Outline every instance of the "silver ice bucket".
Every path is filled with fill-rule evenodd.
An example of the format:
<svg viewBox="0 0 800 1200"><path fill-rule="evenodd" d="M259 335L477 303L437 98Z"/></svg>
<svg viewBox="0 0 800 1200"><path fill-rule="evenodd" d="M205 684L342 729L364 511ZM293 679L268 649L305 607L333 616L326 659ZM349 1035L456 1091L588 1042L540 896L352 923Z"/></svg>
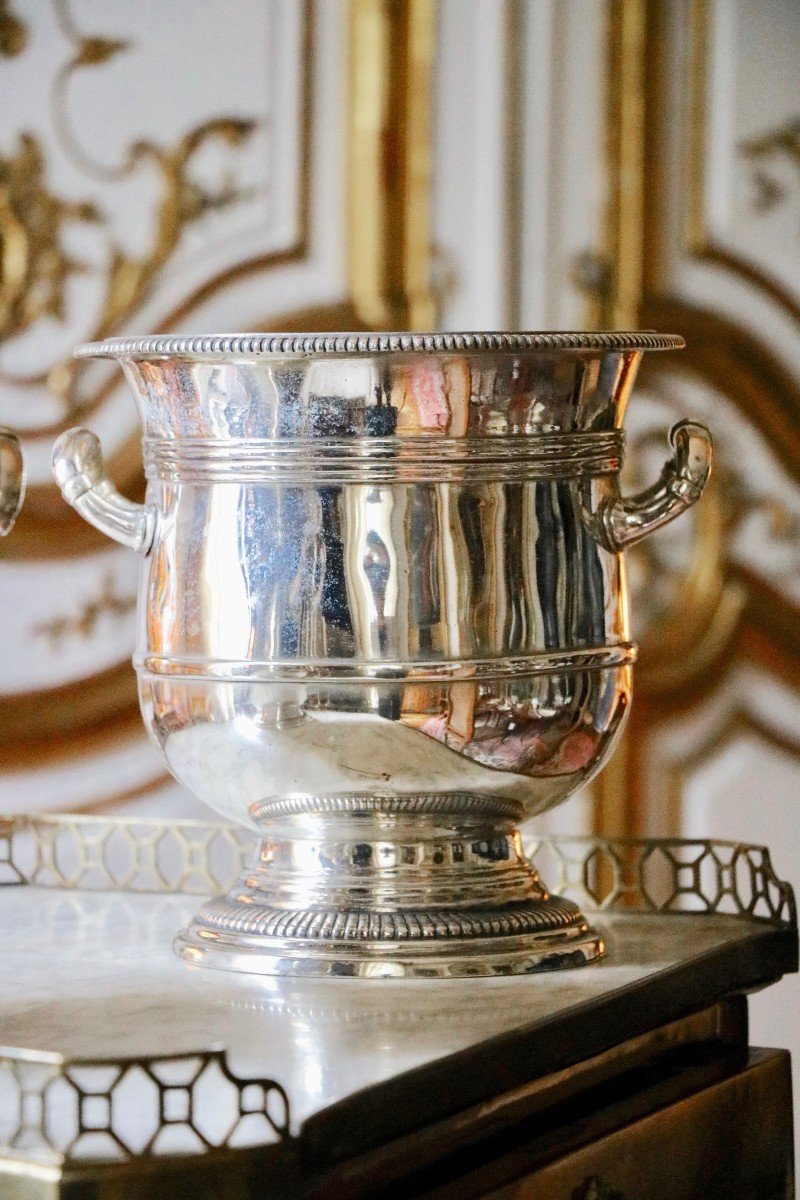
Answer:
<svg viewBox="0 0 800 1200"><path fill-rule="evenodd" d="M642 351L680 348L681 338L647 333L570 334L478 333L207 336L106 341L77 350L77 355L118 358L139 404L148 487L143 507L121 497L105 476L97 438L86 430L69 431L55 445L55 473L65 497L87 520L143 556L135 663L145 724L175 777L217 812L258 829L263 839L258 863L230 894L207 903L176 945L185 960L258 972L372 976L502 974L589 961L604 949L574 904L549 894L521 849L517 823L563 800L599 770L613 746L629 708L634 647L629 640L623 550L696 502L708 477L712 447L705 427L684 421L671 432L673 454L655 486L629 499L619 494L624 412Z"/></svg>

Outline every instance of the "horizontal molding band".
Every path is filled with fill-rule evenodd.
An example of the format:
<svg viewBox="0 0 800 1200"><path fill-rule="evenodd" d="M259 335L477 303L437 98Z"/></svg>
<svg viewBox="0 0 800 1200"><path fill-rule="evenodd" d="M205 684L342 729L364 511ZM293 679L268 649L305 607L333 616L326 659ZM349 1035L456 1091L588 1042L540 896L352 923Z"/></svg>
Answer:
<svg viewBox="0 0 800 1200"><path fill-rule="evenodd" d="M611 646L567 651L539 652L531 655L466 661L462 660L414 662L303 661L256 661L198 658L147 654L134 656L133 665L140 674L175 678L252 683L307 682L365 684L396 683L414 685L424 683L450 684L615 668L634 663L638 648L630 642Z"/></svg>
<svg viewBox="0 0 800 1200"><path fill-rule="evenodd" d="M144 459L147 478L168 482L207 482L303 484L440 482L465 480L512 481L590 476L619 472L623 462L624 438L622 431L579 432L472 438L425 437L343 438L305 438L270 441L265 439L144 439Z"/></svg>

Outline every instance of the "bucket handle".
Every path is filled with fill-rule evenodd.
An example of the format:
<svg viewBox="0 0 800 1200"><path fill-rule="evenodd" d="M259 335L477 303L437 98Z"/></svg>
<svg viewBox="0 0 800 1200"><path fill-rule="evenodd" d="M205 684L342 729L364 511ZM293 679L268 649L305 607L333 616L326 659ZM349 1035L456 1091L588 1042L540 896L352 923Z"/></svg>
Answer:
<svg viewBox="0 0 800 1200"><path fill-rule="evenodd" d="M152 505L134 503L117 491L107 474L99 440L96 435L87 429L75 428L60 435L53 447L53 469L55 478L65 500L80 513L86 521L117 542L144 555L148 554L153 545L156 529L156 510Z"/></svg>
<svg viewBox="0 0 800 1200"><path fill-rule="evenodd" d="M15 434L3 427L0 431L0 537L8 534L13 526L23 502L25 490L25 468L19 440Z"/></svg>
<svg viewBox="0 0 800 1200"><path fill-rule="evenodd" d="M697 421L683 420L672 427L668 437L674 453L664 466L660 478L653 486L629 497L616 494L599 507L592 522L599 541L612 552L622 551L668 523L696 503L702 494L710 476L712 459L712 438L706 426Z"/></svg>

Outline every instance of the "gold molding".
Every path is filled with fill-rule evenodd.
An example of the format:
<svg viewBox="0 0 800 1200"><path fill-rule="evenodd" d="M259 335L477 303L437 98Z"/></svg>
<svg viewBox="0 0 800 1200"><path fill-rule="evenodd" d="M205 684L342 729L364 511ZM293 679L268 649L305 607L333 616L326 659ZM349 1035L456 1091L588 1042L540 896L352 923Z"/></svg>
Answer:
<svg viewBox="0 0 800 1200"><path fill-rule="evenodd" d="M644 298L639 320L678 327L687 340L688 349L671 362L656 363L653 359L644 368L645 372L658 373L668 370L689 374L703 380L727 397L746 419L757 427L776 459L791 477L800 483L800 382L769 347L742 325L721 314L698 308L676 297L647 293Z"/></svg>
<svg viewBox="0 0 800 1200"><path fill-rule="evenodd" d="M124 808L134 801L152 796L163 789L175 783L174 779L167 771L159 771L153 776L138 784L113 794L80 804L69 803L68 808L58 807L49 811L55 815L59 812L67 812L71 815L93 816L99 814L107 814Z"/></svg>
<svg viewBox="0 0 800 1200"><path fill-rule="evenodd" d="M651 625L641 643L641 656L636 678L637 686L651 698L685 692L695 681L709 678L733 642L746 602L745 588L728 577L725 540L727 532L718 482L712 475L704 502L696 511L696 527L687 568L676 585L680 600L679 610L673 609Z"/></svg>
<svg viewBox="0 0 800 1200"><path fill-rule="evenodd" d="M250 275L307 258L309 246L311 138L314 28L312 0L299 0L302 10L300 149L297 188L298 222L297 238L290 245L231 264L197 287L162 317L155 327L155 332L168 332L212 295ZM64 419L23 432L26 440L51 440L69 424L87 420L102 404L119 381L119 375L114 375L93 395L79 401L75 394L68 396L68 408ZM137 305L131 307L130 296L124 301L114 301L92 333L91 341L116 332L118 320L134 317ZM47 502L62 504L58 491L51 484L29 488L29 506L47 507ZM162 228L157 239L159 250L149 280L168 263L170 239ZM67 374L73 390L84 364L68 362L55 369ZM200 130L184 139L189 147L204 131ZM177 202L167 206L170 220ZM207 123L212 129L221 122L212 122ZM180 229L175 225L174 234Z"/></svg>
<svg viewBox="0 0 800 1200"><path fill-rule="evenodd" d="M68 758L71 754L74 734L85 732L90 740L101 739L104 725L115 725L136 708L136 681L130 662L124 661L96 674L39 690L0 696L0 762L5 766L11 761L31 761L23 752L33 744L43 748L42 761L61 750Z"/></svg>
<svg viewBox="0 0 800 1200"><path fill-rule="evenodd" d="M633 715L638 711L638 704L631 711L610 759L591 785L591 826L594 833L610 834L615 830L622 836L632 835L640 825L640 796L634 786L640 778L638 763L639 741Z"/></svg>
<svg viewBox="0 0 800 1200"><path fill-rule="evenodd" d="M794 322L800 323L800 301L786 286L769 276L754 263L740 256L716 242L707 227L705 199L707 190L706 166L707 156L706 134L708 115L708 65L711 42L709 34L709 0L689 0L688 87L689 91L686 175L687 179L687 205L684 229L686 249L695 258L717 264L755 287L780 306Z"/></svg>
<svg viewBox="0 0 800 1200"><path fill-rule="evenodd" d="M607 31L607 115L606 148L609 165L606 217L607 242L602 257L612 264L612 290L600 320L608 328L636 328L643 288L645 114L645 50L647 27L647 0L609 0Z"/></svg>
<svg viewBox="0 0 800 1200"><path fill-rule="evenodd" d="M436 309L430 282L430 219L433 57L435 41L435 0L352 0L350 10L350 63L348 221L351 233L349 247L349 287L360 326L370 328L429 329L435 325Z"/></svg>
<svg viewBox="0 0 800 1200"><path fill-rule="evenodd" d="M605 128L606 190L604 230L597 261L609 283L587 293L588 321L603 328L638 328L640 321L648 255L645 214L647 182L646 142L648 122L648 41L652 16L650 0L606 0L605 19ZM641 825L642 809L640 757L643 751L640 729L641 697L637 695L629 719L610 760L591 785L593 831L601 835L609 831L628 836Z"/></svg>
<svg viewBox="0 0 800 1200"><path fill-rule="evenodd" d="M99 165L80 147L67 121L65 97L55 96L54 123L66 156L88 176L116 180L130 177L142 161L153 161L163 183L163 194L153 222L151 246L143 257L130 257L113 244L103 307L93 326L93 340L118 330L120 323L134 317L179 244L184 228L207 210L227 205L239 195L231 184L221 183L216 192L202 189L189 180L186 169L193 155L211 138L236 146L254 130L257 121L217 116L187 134L173 148L142 140L132 144L117 167ZM104 224L104 214L92 203L67 203L48 192L44 157L38 137L24 132L7 180L6 219L33 222L12 245L13 254L4 256L1 291L8 302L3 307L10 333L25 331L25 321L46 314L61 318L64 286L70 274L83 268L61 248L59 227L69 220ZM307 252L309 144L312 18L309 0L300 0L302 27L302 85L300 119L300 162L297 182L298 230L295 242L271 254L233 264L190 294L163 322L168 326L232 279L273 263L303 259ZM75 393L82 366L67 359L26 377L1 376L22 387L46 384L65 401L64 419L26 432L28 440L51 438L73 420L86 417L104 397L80 401ZM54 87L63 89L75 71L106 62L128 47L126 43L113 39L83 36L74 26L63 0L57 0L55 9L65 35L73 43L73 56L59 72Z"/></svg>
<svg viewBox="0 0 800 1200"><path fill-rule="evenodd" d="M648 729L692 709L715 691L723 688L730 673L739 662L749 662L800 697L800 624L797 607L773 587L741 566L727 563L727 582L738 591L742 599L738 620L716 658L710 657L699 670L690 672L678 687L650 691L641 689L635 700L633 721L640 733L640 739L643 743Z"/></svg>

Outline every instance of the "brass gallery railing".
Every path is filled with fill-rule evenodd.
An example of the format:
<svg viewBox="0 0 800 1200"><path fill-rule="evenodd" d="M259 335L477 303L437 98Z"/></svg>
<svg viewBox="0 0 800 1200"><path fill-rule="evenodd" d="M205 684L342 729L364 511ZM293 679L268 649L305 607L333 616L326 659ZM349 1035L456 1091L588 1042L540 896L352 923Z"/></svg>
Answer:
<svg viewBox="0 0 800 1200"><path fill-rule="evenodd" d="M19 884L66 889L206 895L229 888L252 857L256 840L246 829L221 822L103 819L86 816L17 816L0 819L0 885ZM583 908L602 912L625 911L726 913L774 923L794 923L795 912L792 888L777 878L767 848L739 843L696 839L611 839L567 836L543 837L529 836L524 845L553 892L569 896Z"/></svg>

